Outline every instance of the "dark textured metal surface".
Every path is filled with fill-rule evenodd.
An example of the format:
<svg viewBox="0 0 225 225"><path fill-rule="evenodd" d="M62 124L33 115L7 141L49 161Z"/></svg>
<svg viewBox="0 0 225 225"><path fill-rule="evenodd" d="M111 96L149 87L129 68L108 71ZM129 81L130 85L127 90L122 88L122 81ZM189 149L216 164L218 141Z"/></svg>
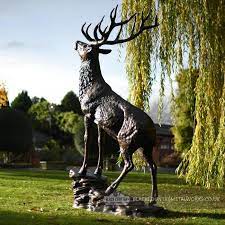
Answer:
<svg viewBox="0 0 225 225"><path fill-rule="evenodd" d="M161 215L164 215L166 212L162 207L146 205L144 201L135 197L129 196L117 191L115 191L111 194L109 196L105 196L104 193L108 185L107 178L103 176L96 176L88 172L83 178L76 174L75 170L71 168L70 172L70 176L73 180L72 184L72 188L74 196L74 200L73 207L76 208L83 208L89 211L101 212L106 213L117 215L121 215L135 217L149 217Z"/></svg>
<svg viewBox="0 0 225 225"><path fill-rule="evenodd" d="M112 50L100 49L103 44L113 44L125 42L132 39L131 38L122 40L118 38L110 42L108 40L111 30L119 24L115 22L117 8L110 13L111 23L107 32L104 35L101 30L102 40L103 41L97 40L93 43L94 38L91 38L92 43L88 44L77 40L75 49L78 51L82 62L81 63L79 83L79 98L84 115L85 131L84 142L85 140L84 159L83 164L79 172L81 175L85 175L87 170L87 164L88 152L91 145L89 137L90 135L90 127L92 123L96 123L98 126L99 136L98 140L99 148L99 159L95 174L101 175L102 148L101 135L101 129L105 130L108 134L118 141L121 155L124 161L124 167L120 175L105 191L105 195L111 194L117 187L127 173L133 169L132 155L137 149L142 148L143 150L143 154L152 172L153 185L152 198L154 203L157 197L157 188L156 173L157 169L152 157L152 152L156 137L156 133L153 121L151 119L146 113L131 104L122 98L112 90L110 86L106 83L102 75L99 63L99 53L107 54ZM82 26L82 32L90 42L90 36L88 33L88 28L85 33ZM138 35L146 29L147 29L144 23L140 29ZM154 26L147 27L150 28L157 26L157 20ZM143 18L143 23L148 19ZM134 33L132 38L136 37ZM94 32L97 32L96 27ZM125 24L121 22L123 26Z"/></svg>

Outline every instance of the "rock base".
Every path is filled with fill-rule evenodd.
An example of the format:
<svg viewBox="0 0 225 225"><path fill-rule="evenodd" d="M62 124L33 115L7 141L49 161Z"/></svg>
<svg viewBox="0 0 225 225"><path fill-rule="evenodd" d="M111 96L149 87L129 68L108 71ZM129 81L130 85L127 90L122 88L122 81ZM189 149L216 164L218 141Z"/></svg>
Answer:
<svg viewBox="0 0 225 225"><path fill-rule="evenodd" d="M115 191L109 196L104 196L104 193L108 186L107 178L104 176L97 176L88 172L85 176L81 176L76 173L74 169L71 169L69 176L73 179L72 186L74 197L74 201L73 208L83 208L91 211L107 213L118 215L122 215L136 217L150 217L164 214L165 210L161 207L154 205L147 206L145 202L129 196L122 194L121 192Z"/></svg>

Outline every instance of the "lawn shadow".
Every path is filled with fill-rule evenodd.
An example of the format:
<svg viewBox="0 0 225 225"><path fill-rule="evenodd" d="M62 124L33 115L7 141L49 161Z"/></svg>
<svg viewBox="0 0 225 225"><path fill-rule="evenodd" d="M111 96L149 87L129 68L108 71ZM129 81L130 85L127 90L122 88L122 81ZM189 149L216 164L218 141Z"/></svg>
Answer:
<svg viewBox="0 0 225 225"><path fill-rule="evenodd" d="M24 180L24 177L29 178L53 179L62 180L69 180L69 172L65 171L61 171L47 170L48 171L42 170L34 170L16 169L0 169L0 172L4 172L4 176L0 174L0 178L6 179L10 179L10 177L15 177L19 179Z"/></svg>
<svg viewBox="0 0 225 225"><path fill-rule="evenodd" d="M16 225L20 224L33 225L42 225L46 224L55 225L90 225L88 224L97 225L125 225L129 224L142 225L150 224L175 225L179 225L183 223L192 225L196 223L192 219L194 218L204 219L205 218L210 219L225 220L225 214L213 213L201 213L183 212L169 211L165 211L163 215L155 217L144 218L139 220L133 219L135 218L117 216L113 215L98 213L88 213L80 211L79 213L74 214L75 211L69 210L67 214L52 214L50 215L45 212L20 212L4 211L0 211L0 225ZM180 219L177 221L173 219ZM180 221L183 219L185 221ZM190 220L186 220L190 218Z"/></svg>
<svg viewBox="0 0 225 225"><path fill-rule="evenodd" d="M24 224L29 225L43 225L47 224L52 225L91 225L89 224L96 225L113 225L117 224L122 225L127 225L128 220L132 220L131 219L122 217L115 216L114 218L110 217L109 218L106 214L96 213L87 213L87 211L82 212L82 211L77 212L77 213L73 210L69 210L67 214L63 212L63 214L52 214L50 215L45 212L21 212L5 211L1 211L0 209L0 225L20 225ZM144 225L142 222L140 223L135 223L135 225L137 224Z"/></svg>
<svg viewBox="0 0 225 225"><path fill-rule="evenodd" d="M202 218L219 219L225 219L225 213L205 213L199 212L201 213L193 212L183 212L175 211L165 210L164 213L156 217L159 217L157 218L169 219L186 218Z"/></svg>

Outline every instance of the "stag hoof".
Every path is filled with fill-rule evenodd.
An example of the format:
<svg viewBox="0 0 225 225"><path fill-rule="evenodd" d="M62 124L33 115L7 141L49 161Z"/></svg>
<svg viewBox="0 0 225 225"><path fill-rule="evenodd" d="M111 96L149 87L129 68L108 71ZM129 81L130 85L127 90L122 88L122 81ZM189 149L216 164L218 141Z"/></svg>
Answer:
<svg viewBox="0 0 225 225"><path fill-rule="evenodd" d="M149 206L152 206L156 204L156 202L157 204L156 199L152 199L149 203Z"/></svg>
<svg viewBox="0 0 225 225"><path fill-rule="evenodd" d="M105 194L107 196L108 196L112 193L113 193L115 189L112 187L110 186L106 189Z"/></svg>
<svg viewBox="0 0 225 225"><path fill-rule="evenodd" d="M86 176L87 171L86 168L82 167L81 167L78 173L80 177L81 176Z"/></svg>
<svg viewBox="0 0 225 225"><path fill-rule="evenodd" d="M101 168L97 168L94 173L94 175L99 176L103 175L102 174L102 169Z"/></svg>

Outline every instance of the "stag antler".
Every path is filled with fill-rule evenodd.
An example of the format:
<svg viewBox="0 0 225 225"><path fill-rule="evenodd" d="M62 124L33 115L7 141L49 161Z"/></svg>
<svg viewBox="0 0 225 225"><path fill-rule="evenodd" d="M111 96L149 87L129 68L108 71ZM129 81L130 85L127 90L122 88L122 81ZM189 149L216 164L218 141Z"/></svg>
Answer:
<svg viewBox="0 0 225 225"><path fill-rule="evenodd" d="M111 22L109 26L110 27L106 26L104 30L101 29L101 26L104 19L104 15L103 17L99 23L95 26L94 31L94 38L91 37L88 33L91 24L88 25L85 32L84 29L86 23L82 26L81 31L88 41L93 42L91 43L98 46L105 45L111 45L120 43L124 43L129 41L132 40L138 36L145 30L149 30L159 25L157 15L156 15L155 19L155 23L152 25L145 25L146 21L148 20L150 16L150 12L148 13L146 17L145 18L142 11L141 17L141 21L139 29L135 34L136 21L137 19L137 13L134 14L127 19L123 21L119 22L116 22L116 20L118 5L117 5L115 9L114 7L110 14L110 18ZM123 28L123 25L127 24L134 18L130 36L126 38L120 40L120 36ZM109 37L112 31L115 27L120 27L117 35L115 39L113 40L108 40ZM98 31L101 36L99 39L98 33Z"/></svg>

